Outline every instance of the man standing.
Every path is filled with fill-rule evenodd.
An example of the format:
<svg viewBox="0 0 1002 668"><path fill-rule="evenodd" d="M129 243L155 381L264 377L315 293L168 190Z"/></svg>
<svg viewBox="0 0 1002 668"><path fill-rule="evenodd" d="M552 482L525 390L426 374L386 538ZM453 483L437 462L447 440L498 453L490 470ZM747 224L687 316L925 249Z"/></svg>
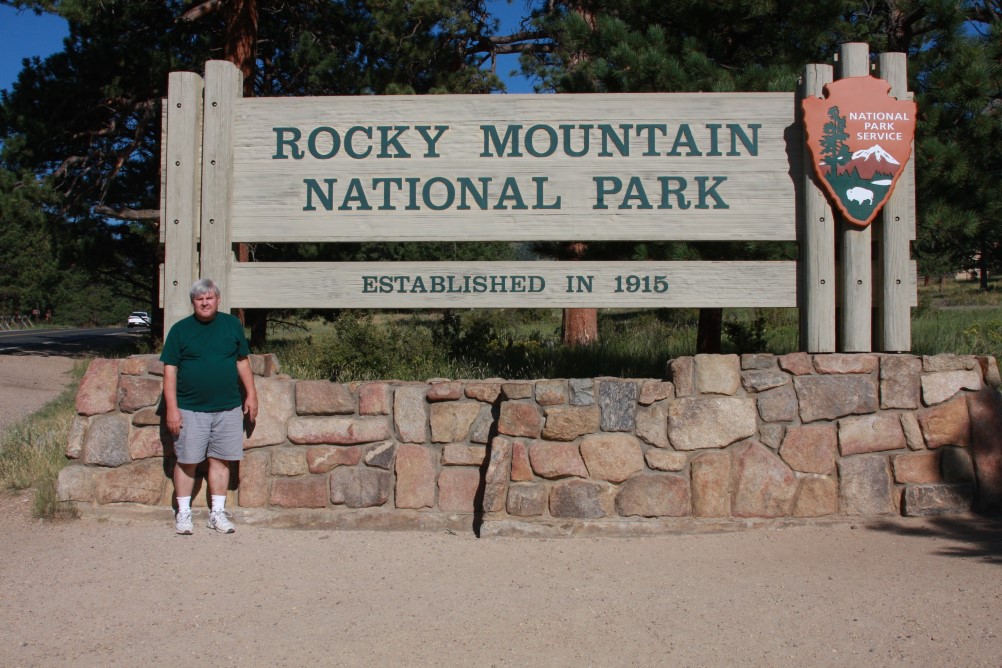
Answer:
<svg viewBox="0 0 1002 668"><path fill-rule="evenodd" d="M173 476L178 505L176 532L183 535L192 535L191 500L197 465L208 458L208 486L211 497L211 507L207 527L223 533L233 533L235 528L224 508L230 475L229 463L243 458L243 416L255 422L258 409L257 396L249 360L249 348L241 323L232 315L218 312L220 290L211 279L201 279L192 286L189 294L195 313L173 325L166 338L160 359L164 364L164 395L167 428L175 439L176 463Z"/></svg>

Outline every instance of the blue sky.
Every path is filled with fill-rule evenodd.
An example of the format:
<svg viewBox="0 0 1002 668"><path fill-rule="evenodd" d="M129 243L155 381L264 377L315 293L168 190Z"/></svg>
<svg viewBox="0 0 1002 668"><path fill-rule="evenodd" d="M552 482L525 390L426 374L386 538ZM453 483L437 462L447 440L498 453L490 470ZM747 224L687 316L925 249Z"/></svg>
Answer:
<svg viewBox="0 0 1002 668"><path fill-rule="evenodd" d="M22 67L22 59L35 56L44 57L62 49L62 41L68 32L65 21L51 14L37 16L29 11L19 11L6 5L0 5L0 89L10 89ZM518 68L518 57L513 55L500 58L497 65L497 74L507 82L509 93L532 93L532 87L530 82L520 77L509 78L509 72ZM504 0L494 0L491 4L502 20L502 31L515 29L524 8L525 0L515 0L509 3Z"/></svg>

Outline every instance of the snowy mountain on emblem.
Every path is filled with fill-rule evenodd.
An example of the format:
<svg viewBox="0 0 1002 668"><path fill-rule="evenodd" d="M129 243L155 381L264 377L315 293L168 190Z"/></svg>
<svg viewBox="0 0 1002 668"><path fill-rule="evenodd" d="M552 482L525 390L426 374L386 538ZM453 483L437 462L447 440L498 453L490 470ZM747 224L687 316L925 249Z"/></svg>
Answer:
<svg viewBox="0 0 1002 668"><path fill-rule="evenodd" d="M878 144L868 148L853 152L851 162L840 169L848 171L855 167L860 178L867 180L872 179L876 173L893 175L900 166L900 162Z"/></svg>

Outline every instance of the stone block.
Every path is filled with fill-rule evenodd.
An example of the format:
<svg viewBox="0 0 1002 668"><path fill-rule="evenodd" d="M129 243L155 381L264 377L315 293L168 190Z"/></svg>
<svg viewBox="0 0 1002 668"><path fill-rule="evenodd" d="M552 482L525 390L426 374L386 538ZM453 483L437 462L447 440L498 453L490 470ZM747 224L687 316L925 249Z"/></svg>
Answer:
<svg viewBox="0 0 1002 668"><path fill-rule="evenodd" d="M435 403L430 406L430 424L432 441L438 443L448 443L467 440L474 422L479 415L482 407L480 403L471 401L449 401L444 403Z"/></svg>
<svg viewBox="0 0 1002 668"><path fill-rule="evenodd" d="M957 371L943 371L923 374L921 381L923 402L929 406L935 405L953 397L956 393L962 390L970 390L975 391L980 390L982 386L980 370L959 370Z"/></svg>
<svg viewBox="0 0 1002 668"><path fill-rule="evenodd" d="M545 409L545 421L542 436L545 440L566 441L572 441L583 435L598 432L600 428L601 414L598 406L553 406Z"/></svg>
<svg viewBox="0 0 1002 668"><path fill-rule="evenodd" d="M547 490L544 485L535 483L512 484L508 490L506 509L509 515L521 517L541 516L547 507Z"/></svg>
<svg viewBox="0 0 1002 668"><path fill-rule="evenodd" d="M535 387L535 399L536 403L542 406L562 405L567 403L569 396L567 384L566 380L541 380L536 382Z"/></svg>
<svg viewBox="0 0 1002 668"><path fill-rule="evenodd" d="M733 396L741 386L741 375L740 360L737 355L705 354L698 354L694 357L695 371L695 391L700 394L714 394L728 396Z"/></svg>
<svg viewBox="0 0 1002 668"><path fill-rule="evenodd" d="M775 355L769 354L746 354L740 356L741 370L772 370L778 368L778 361Z"/></svg>
<svg viewBox="0 0 1002 668"><path fill-rule="evenodd" d="M964 513L968 512L972 509L974 494L971 485L965 484L926 484L922 485L910 485L905 488L902 503L902 513L907 516L928 516L932 515Z"/></svg>
<svg viewBox="0 0 1002 668"><path fill-rule="evenodd" d="M569 400L570 405L575 406L590 406L594 404L594 381L591 379L572 379L568 380Z"/></svg>
<svg viewBox="0 0 1002 668"><path fill-rule="evenodd" d="M786 385L791 382L791 376L783 372L776 370L750 370L742 372L741 377L741 383L746 391L756 393L761 392Z"/></svg>
<svg viewBox="0 0 1002 668"><path fill-rule="evenodd" d="M338 505L344 505L350 508L362 508L382 506L388 502L392 484L392 475L387 471L363 467L342 467L337 469L331 474L329 482L331 503Z"/></svg>
<svg viewBox="0 0 1002 668"><path fill-rule="evenodd" d="M695 365L693 357L680 357L669 361L668 366L668 378L673 384L675 388L676 397L692 397L695 393Z"/></svg>
<svg viewBox="0 0 1002 668"><path fill-rule="evenodd" d="M445 381L430 384L427 393L427 401L431 402L454 401L463 396L464 388L462 383L457 381Z"/></svg>
<svg viewBox="0 0 1002 668"><path fill-rule="evenodd" d="M782 459L795 471L827 475L835 473L835 464L838 453L838 440L836 426L830 423L809 425L792 426L787 429L779 453Z"/></svg>
<svg viewBox="0 0 1002 668"><path fill-rule="evenodd" d="M841 459L838 463L840 485L839 492L841 504L841 512L848 515L876 515L894 513L895 506L892 494L893 485L887 457L879 455L862 455Z"/></svg>
<svg viewBox="0 0 1002 668"><path fill-rule="evenodd" d="M901 412L900 417L902 427L908 447L912 450L920 450L925 449L925 444L918 418L914 412Z"/></svg>
<svg viewBox="0 0 1002 668"><path fill-rule="evenodd" d="M733 452L732 480L733 498L731 513L737 517L783 517L791 514L798 487L798 482L792 470L776 455L760 444L753 442L736 446Z"/></svg>
<svg viewBox="0 0 1002 668"><path fill-rule="evenodd" d="M271 470L271 474L275 476L300 476L305 475L308 471L308 466L305 454L301 448L279 447L272 450Z"/></svg>
<svg viewBox="0 0 1002 668"><path fill-rule="evenodd" d="M958 371L972 370L978 367L977 359L973 356L969 355L958 355L949 353L934 355L925 355L921 358L923 370L927 372Z"/></svg>
<svg viewBox="0 0 1002 668"><path fill-rule="evenodd" d="M364 383L358 388L359 406L359 415L365 416L376 415L389 415L391 411L392 401L392 391L390 386L385 383Z"/></svg>
<svg viewBox="0 0 1002 668"><path fill-rule="evenodd" d="M786 428L780 424L761 424L759 427L758 438L761 443L773 450L779 449L785 436Z"/></svg>
<svg viewBox="0 0 1002 668"><path fill-rule="evenodd" d="M471 428L469 440L474 443L485 444L489 442L491 436L491 432L497 420L495 410L499 416L500 409L493 406L481 403L479 412Z"/></svg>
<svg viewBox="0 0 1002 668"><path fill-rule="evenodd" d="M580 453L577 445L568 443L535 442L529 446L529 457L532 469L538 476L551 479L573 476L584 478L588 477L588 472Z"/></svg>
<svg viewBox="0 0 1002 668"><path fill-rule="evenodd" d="M442 471L438 478L438 509L443 512L473 513L475 509L475 498L481 483L481 477L478 469L467 467L450 467Z"/></svg>
<svg viewBox="0 0 1002 668"><path fill-rule="evenodd" d="M511 438L499 437L493 441L489 453L489 460L484 479L483 512L499 512L504 509L508 486L511 478L511 471L513 459L513 442Z"/></svg>
<svg viewBox="0 0 1002 668"><path fill-rule="evenodd" d="M300 380L295 383L295 396L296 414L301 415L353 415L356 411L357 405L354 397L345 385L321 380Z"/></svg>
<svg viewBox="0 0 1002 668"><path fill-rule="evenodd" d="M880 358L880 405L882 409L917 409L920 405L922 364L920 358L909 355L885 355Z"/></svg>
<svg viewBox="0 0 1002 668"><path fill-rule="evenodd" d="M978 494L978 509L983 512L1002 512L1002 398L996 390L987 388L968 397L969 411L972 426L970 450L977 480Z"/></svg>
<svg viewBox="0 0 1002 668"><path fill-rule="evenodd" d="M85 438L90 419L84 416L76 415L72 420L67 438L66 457L72 459L77 459L83 455Z"/></svg>
<svg viewBox="0 0 1002 668"><path fill-rule="evenodd" d="M140 376L144 375L148 372L149 364L148 356L139 356L135 355L124 359L119 360L119 373L123 375Z"/></svg>
<svg viewBox="0 0 1002 668"><path fill-rule="evenodd" d="M160 401L162 394L162 380L157 378L130 376L122 375L119 380L119 387L121 391L120 408L123 412L132 413L142 408L153 406Z"/></svg>
<svg viewBox="0 0 1002 668"><path fill-rule="evenodd" d="M797 352L783 355L778 358L778 365L784 371L797 376L811 375L814 370L811 356L804 352Z"/></svg>
<svg viewBox="0 0 1002 668"><path fill-rule="evenodd" d="M310 477L277 478L272 481L270 500L270 505L288 508L324 508L328 505L329 490L327 478L319 476Z"/></svg>
<svg viewBox="0 0 1002 668"><path fill-rule="evenodd" d="M466 384L465 391L466 397L478 401L492 404L498 399L501 393L501 382L470 382Z"/></svg>
<svg viewBox="0 0 1002 668"><path fill-rule="evenodd" d="M679 399L669 404L669 414L668 433L671 444L677 450L690 450L716 448L723 448L735 442L755 435L757 431L757 418L754 400L734 397L700 397Z"/></svg>
<svg viewBox="0 0 1002 668"><path fill-rule="evenodd" d="M725 517L731 515L731 479L730 470L731 466L730 455L724 452L712 452L699 455L690 462L691 486L693 515L700 517Z"/></svg>
<svg viewBox="0 0 1002 668"><path fill-rule="evenodd" d="M931 451L894 456L891 460L895 483L915 484L938 483L942 481L940 456L939 452Z"/></svg>
<svg viewBox="0 0 1002 668"><path fill-rule="evenodd" d="M108 467L116 467L121 466L131 461L129 450L129 436L130 428L128 416L116 413L99 415L92 418L84 440L84 452L83 459L86 464Z"/></svg>
<svg viewBox="0 0 1002 668"><path fill-rule="evenodd" d="M399 440L406 443L425 443L427 438L428 405L426 399L426 386L408 385L396 388L394 395L393 416Z"/></svg>
<svg viewBox="0 0 1002 668"><path fill-rule="evenodd" d="M798 398L792 386L786 385L763 392L755 399L759 414L764 422L787 422L795 420L798 416Z"/></svg>
<svg viewBox="0 0 1002 668"><path fill-rule="evenodd" d="M132 416L132 424L137 427L158 426L161 424L161 417L158 407L146 407L135 412Z"/></svg>
<svg viewBox="0 0 1002 668"><path fill-rule="evenodd" d="M799 490L794 508L793 515L800 518L819 517L836 514L838 510L838 485L834 477L820 476L809 476L801 479Z"/></svg>
<svg viewBox="0 0 1002 668"><path fill-rule="evenodd" d="M868 374L878 370L879 359L876 355L856 353L835 353L831 354L816 354L813 358L815 370L821 374Z"/></svg>
<svg viewBox="0 0 1002 668"><path fill-rule="evenodd" d="M325 473L339 467L347 466L351 467L355 466L360 462L362 455L362 446L318 446L309 448L305 451L305 459L306 469L311 473ZM273 473L277 475L299 475L306 472L305 470L298 473L279 473L276 469L275 463L273 463ZM276 454L284 449L276 449ZM300 468L297 463L296 470Z"/></svg>
<svg viewBox="0 0 1002 668"><path fill-rule="evenodd" d="M840 453L843 457L858 454L899 449L906 449L907 445L899 416L893 413L882 413L878 414L844 418L838 421L838 437Z"/></svg>
<svg viewBox="0 0 1002 668"><path fill-rule="evenodd" d="M539 438L542 432L543 424L543 417L535 403L524 401L505 401L501 406L498 424L498 430L501 434L518 437Z"/></svg>
<svg viewBox="0 0 1002 668"><path fill-rule="evenodd" d="M967 399L963 396L959 396L951 400L918 413L918 420L927 448L937 448L947 445L966 447L970 444L971 423Z"/></svg>
<svg viewBox="0 0 1002 668"><path fill-rule="evenodd" d="M251 354L249 357L252 373L256 376L265 377L272 377L278 374L281 367L277 357L273 352L268 354Z"/></svg>
<svg viewBox="0 0 1002 668"><path fill-rule="evenodd" d="M533 384L526 382L503 382L501 385L501 392L505 399L509 401L516 400L529 399L533 399Z"/></svg>
<svg viewBox="0 0 1002 668"><path fill-rule="evenodd" d="M979 364L985 384L989 387L997 389L1002 385L1002 379L996 358L992 356L980 356L976 358Z"/></svg>
<svg viewBox="0 0 1002 668"><path fill-rule="evenodd" d="M238 503L240 507L266 507L269 498L268 481L268 468L270 457L269 452L264 450L246 452L239 465Z"/></svg>
<svg viewBox="0 0 1002 668"><path fill-rule="evenodd" d="M130 457L133 461L155 457L162 457L164 454L164 443L162 439L170 437L166 434L161 434L161 430L159 427L138 428L130 431L128 448ZM168 448L172 445L169 441Z"/></svg>
<svg viewBox="0 0 1002 668"><path fill-rule="evenodd" d="M616 511L620 516L659 517L681 517L690 515L690 495L689 480L684 477L672 475L640 474L627 479L620 487L615 499Z"/></svg>
<svg viewBox="0 0 1002 668"><path fill-rule="evenodd" d="M511 480L516 482L533 480L534 476L529 458L529 442L523 439L511 439L512 449Z"/></svg>
<svg viewBox="0 0 1002 668"><path fill-rule="evenodd" d="M653 470L677 472L683 470L687 464L688 460L688 456L684 453L677 452L670 450L659 450L652 449L645 452L645 459L647 466Z"/></svg>
<svg viewBox="0 0 1002 668"><path fill-rule="evenodd" d="M260 377L254 379L259 403L259 411L256 422L246 437L244 447L248 449L284 443L287 437L286 426L295 415L295 387L292 381L279 378L268 378Z"/></svg>
<svg viewBox="0 0 1002 668"><path fill-rule="evenodd" d="M650 406L639 408L636 417L636 435L645 442L660 448L666 448L670 447L667 430L668 422L668 405L664 401Z"/></svg>
<svg viewBox="0 0 1002 668"><path fill-rule="evenodd" d="M946 446L937 451L941 454L941 471L943 480L948 483L961 482L975 482L976 478L973 463L968 449Z"/></svg>
<svg viewBox="0 0 1002 668"><path fill-rule="evenodd" d="M379 468L388 470L392 468L393 464L396 446L395 442L391 441L384 441L370 446L369 445L364 457L365 464L371 467Z"/></svg>
<svg viewBox="0 0 1002 668"><path fill-rule="evenodd" d="M451 443L444 446L442 453L441 462L443 466L474 466L478 467L482 465L486 458L486 446L480 445L467 445Z"/></svg>
<svg viewBox="0 0 1002 668"><path fill-rule="evenodd" d="M290 420L288 424L288 440L295 444L312 445L330 444L335 445L353 445L387 440L392 437L388 419L383 417L352 418L344 417L298 417Z"/></svg>
<svg viewBox="0 0 1002 668"><path fill-rule="evenodd" d="M651 380L646 380L642 383L638 403L646 407L674 396L675 390L673 383L665 381Z"/></svg>
<svg viewBox="0 0 1002 668"><path fill-rule="evenodd" d="M635 473L645 468L644 458L638 439L632 435L600 433L584 436L580 446L580 452L591 478L621 483Z"/></svg>
<svg viewBox="0 0 1002 668"><path fill-rule="evenodd" d="M876 412L879 406L876 381L869 375L826 375L824 376L803 376L794 378L794 387L800 404L800 418L805 423L821 420L832 420L849 415L867 414Z"/></svg>
<svg viewBox="0 0 1002 668"><path fill-rule="evenodd" d="M599 406L601 413L601 430L611 432L632 432L635 428L635 417L639 392L637 384L631 381L602 380L599 386Z"/></svg>
<svg viewBox="0 0 1002 668"><path fill-rule="evenodd" d="M397 447L395 466L396 477L395 504L397 508L409 508L416 509L435 506L436 478L435 451L423 446L404 443Z"/></svg>
<svg viewBox="0 0 1002 668"><path fill-rule="evenodd" d="M96 499L100 504L117 503L135 503L149 505L157 505L161 499L167 478L164 472L162 459L149 459L100 472L96 478Z"/></svg>
<svg viewBox="0 0 1002 668"><path fill-rule="evenodd" d="M75 403L77 413L86 416L105 414L115 410L118 396L119 370L119 360L96 358L91 362L80 383L77 393Z"/></svg>
<svg viewBox="0 0 1002 668"><path fill-rule="evenodd" d="M60 470L57 481L57 499L61 502L71 501L86 502L91 502L95 499L96 488L95 477L97 470L90 467L79 465L69 465Z"/></svg>
<svg viewBox="0 0 1002 668"><path fill-rule="evenodd" d="M552 517L562 518L597 519L611 514L613 488L606 484L580 480L560 481L551 488L549 498L549 510Z"/></svg>

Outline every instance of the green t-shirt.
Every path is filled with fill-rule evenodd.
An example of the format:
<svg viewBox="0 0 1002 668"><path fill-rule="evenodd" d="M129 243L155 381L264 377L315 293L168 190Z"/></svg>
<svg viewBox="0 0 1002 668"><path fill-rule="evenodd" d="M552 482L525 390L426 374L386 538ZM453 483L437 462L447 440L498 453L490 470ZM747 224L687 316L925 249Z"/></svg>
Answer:
<svg viewBox="0 0 1002 668"><path fill-rule="evenodd" d="M230 410L243 404L236 365L237 358L249 355L249 348L242 326L237 318L229 314L217 313L212 321L204 323L192 315L178 322L170 328L160 358L165 365L177 366L177 399L179 408L201 412L216 412Z"/></svg>

